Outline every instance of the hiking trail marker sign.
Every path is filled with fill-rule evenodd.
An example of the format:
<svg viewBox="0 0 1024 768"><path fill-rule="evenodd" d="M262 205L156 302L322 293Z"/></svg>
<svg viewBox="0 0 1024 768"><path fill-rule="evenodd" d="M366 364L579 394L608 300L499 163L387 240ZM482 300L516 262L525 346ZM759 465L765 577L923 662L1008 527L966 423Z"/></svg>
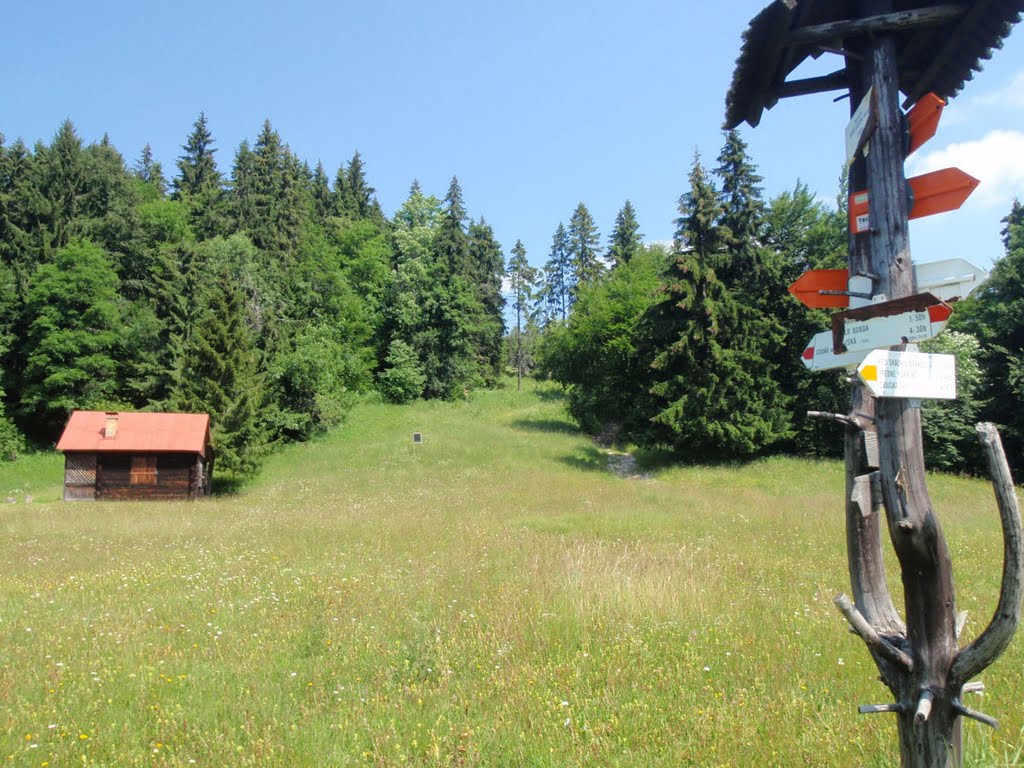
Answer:
<svg viewBox="0 0 1024 768"><path fill-rule="evenodd" d="M939 335L945 327L952 313L952 308L929 293L925 293L898 300L882 302L834 314L832 318L833 344L835 350L842 352L869 351L873 349L926 340Z"/></svg>
<svg viewBox="0 0 1024 768"><path fill-rule="evenodd" d="M956 379L955 356L905 351L872 350L857 368L857 376L875 397L917 399L956 399Z"/></svg>
<svg viewBox="0 0 1024 768"><path fill-rule="evenodd" d="M835 350L832 330L827 330L815 334L808 343L801 356L801 361L810 371L816 371L843 368L852 368L860 364L866 356L866 351L838 353Z"/></svg>
<svg viewBox="0 0 1024 768"><path fill-rule="evenodd" d="M845 131L847 165L851 164L860 148L865 148L866 154L866 144L877 126L878 108L877 99L873 88L869 88L857 109L848 124Z"/></svg>

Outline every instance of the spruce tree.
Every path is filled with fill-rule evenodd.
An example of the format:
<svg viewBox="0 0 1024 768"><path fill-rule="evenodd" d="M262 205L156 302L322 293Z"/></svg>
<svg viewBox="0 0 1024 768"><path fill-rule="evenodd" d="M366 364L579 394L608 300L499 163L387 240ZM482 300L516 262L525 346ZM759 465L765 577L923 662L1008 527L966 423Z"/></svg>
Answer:
<svg viewBox="0 0 1024 768"><path fill-rule="evenodd" d="M50 228L50 204L42 190L43 160L33 154L19 138L5 152L0 148L0 259L13 270L14 286L20 301L23 301L29 278L36 266L51 252L52 236Z"/></svg>
<svg viewBox="0 0 1024 768"><path fill-rule="evenodd" d="M326 224L328 216L332 215L333 205L333 199L328 178L322 162L318 161L310 182L311 188L312 208L313 220L322 227Z"/></svg>
<svg viewBox="0 0 1024 768"><path fill-rule="evenodd" d="M364 165L360 153L356 151L347 166L339 167L335 184L335 215L349 221L370 219L382 227L384 223L384 217L379 203L374 196L376 190L366 181Z"/></svg>
<svg viewBox="0 0 1024 768"><path fill-rule="evenodd" d="M206 239L224 233L224 213L223 208L225 199L222 176L217 167L214 155L218 150L213 146L214 140L208 126L205 113L200 113L183 147L184 153L177 161L179 175L172 180L173 198L187 203L193 230L200 239Z"/></svg>
<svg viewBox="0 0 1024 768"><path fill-rule="evenodd" d="M183 146L184 154L178 159L177 166L179 174L173 181L174 195L176 199L186 196L198 196L212 189L220 190L222 178L217 168L214 156L218 150L213 147L214 140L209 129L205 113L200 113L186 142Z"/></svg>
<svg viewBox="0 0 1024 768"><path fill-rule="evenodd" d="M642 242L642 236L639 232L639 225L636 219L635 211L630 201L626 200L622 208L617 215L614 228L609 240L609 249L608 256L613 266L618 266L629 262L633 255L640 250Z"/></svg>
<svg viewBox="0 0 1024 768"><path fill-rule="evenodd" d="M477 353L486 385L493 386L500 379L503 359L503 339L505 330L504 315L505 300L502 289L505 272L505 265L501 247L495 238L493 230L484 220L470 222L468 231L469 245L469 279L478 309L474 325L478 328Z"/></svg>
<svg viewBox="0 0 1024 768"><path fill-rule="evenodd" d="M140 199L139 189L119 152L105 138L102 142L85 147L81 153L82 175L82 192L78 198L76 215L68 227L75 237L87 239L102 247L112 259L122 281L123 292L128 298L135 299L140 295L141 284L146 278L149 265L145 262L138 210Z"/></svg>
<svg viewBox="0 0 1024 768"><path fill-rule="evenodd" d="M77 217L80 198L85 191L83 182L84 170L82 142L70 120L65 120L61 125L52 143L38 152L40 167L40 189L47 202L48 221L47 228L50 238L46 246L46 252L40 255L45 259L53 250L66 246L72 235L73 220Z"/></svg>
<svg viewBox="0 0 1024 768"><path fill-rule="evenodd" d="M474 269L470 258L469 239L465 227L466 213L458 180L453 176L441 215L439 225L432 241L429 263L425 265L425 278L419 298L419 318L412 345L419 352L425 379L424 394L428 397L452 399L485 381L479 342L483 332L480 323L484 313L472 283Z"/></svg>
<svg viewBox="0 0 1024 768"><path fill-rule="evenodd" d="M145 201L151 201L157 199L161 199L166 196L167 188L167 182L164 176L161 163L154 159L151 145L146 143L139 158L135 163L133 175L143 185Z"/></svg>
<svg viewBox="0 0 1024 768"><path fill-rule="evenodd" d="M234 193L232 200L238 230L246 234L257 248L265 252L269 260L268 267L275 271L288 267L295 256L307 210L302 166L284 143L267 119L251 151L244 141L237 152L233 170Z"/></svg>
<svg viewBox="0 0 1024 768"><path fill-rule="evenodd" d="M255 344L246 322L245 300L235 276L224 266L204 294L203 311L186 349L179 391L175 399L176 408L183 411L210 414L211 432L216 463L219 468L243 475L254 473L265 446L258 415L262 394Z"/></svg>
<svg viewBox="0 0 1024 768"><path fill-rule="evenodd" d="M739 245L751 244L757 241L765 208L760 183L763 179L758 175L747 151L747 146L735 129L726 133L725 143L718 157L718 165L714 172L722 181L720 196L722 207L721 224L728 230L729 250L734 250Z"/></svg>
<svg viewBox="0 0 1024 768"><path fill-rule="evenodd" d="M758 354L756 341L764 332L759 316L737 300L717 277L713 265L727 246L730 232L719 223L723 207L697 156L690 175L690 190L680 200L675 259L666 274L661 290L664 298L649 311L648 325L653 351L651 394L657 399L657 412L652 419L654 441L668 444L681 455L693 458L728 458L754 455L786 435L788 426L786 406L775 382L764 373L765 359Z"/></svg>
<svg viewBox="0 0 1024 768"><path fill-rule="evenodd" d="M548 259L543 268L543 284L537 296L537 306L544 319L545 325L552 320L566 321L572 304L575 284L575 275L572 267L569 244L569 236L563 224L560 222L553 236Z"/></svg>
<svg viewBox="0 0 1024 768"><path fill-rule="evenodd" d="M595 223L585 204L580 202L570 220L568 231L568 253L574 276L571 292L574 301L577 296L580 286L596 282L605 273L605 264L601 258L600 237Z"/></svg>
<svg viewBox="0 0 1024 768"><path fill-rule="evenodd" d="M460 186L457 177L453 176L446 196L439 229L434 240L434 252L437 259L442 262L449 274L470 277L471 267L469 255L469 243L466 228L467 215Z"/></svg>

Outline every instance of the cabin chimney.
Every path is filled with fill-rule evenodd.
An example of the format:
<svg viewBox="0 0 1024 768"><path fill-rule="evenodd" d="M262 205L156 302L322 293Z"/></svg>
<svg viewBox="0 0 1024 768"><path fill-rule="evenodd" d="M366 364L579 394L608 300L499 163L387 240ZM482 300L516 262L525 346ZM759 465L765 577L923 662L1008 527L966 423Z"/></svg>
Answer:
<svg viewBox="0 0 1024 768"><path fill-rule="evenodd" d="M104 432L104 439L111 439L115 437L117 433L118 423L118 413L114 412L106 412L106 416Z"/></svg>

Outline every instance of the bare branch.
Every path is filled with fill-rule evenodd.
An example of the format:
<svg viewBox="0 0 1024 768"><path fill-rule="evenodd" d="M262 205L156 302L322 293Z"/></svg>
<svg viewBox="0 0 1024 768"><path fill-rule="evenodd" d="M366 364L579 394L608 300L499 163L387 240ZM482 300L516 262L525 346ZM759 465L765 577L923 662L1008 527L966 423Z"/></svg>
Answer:
<svg viewBox="0 0 1024 768"><path fill-rule="evenodd" d="M858 706L858 713L863 714L888 713L900 713L904 711L905 707L897 702L892 704L864 705Z"/></svg>
<svg viewBox="0 0 1024 768"><path fill-rule="evenodd" d="M953 685L961 684L977 675L994 661L1008 645L1019 623L1024 569L1024 552L1022 548L1021 517L1017 498L1003 448L996 427L988 422L976 426L989 467L1002 524L1004 543L1004 559L1000 597L995 613L987 628L969 645L960 651L951 666L949 678Z"/></svg>
<svg viewBox="0 0 1024 768"><path fill-rule="evenodd" d="M934 694L928 690L923 690L914 717L915 724L921 725L927 722L930 715L934 698Z"/></svg>
<svg viewBox="0 0 1024 768"><path fill-rule="evenodd" d="M811 418L834 421L849 427L857 428L859 426L853 417L843 414L818 411L808 411L807 416Z"/></svg>
<svg viewBox="0 0 1024 768"><path fill-rule="evenodd" d="M954 703L953 708L962 716L978 721L995 729L999 729L999 723L997 719L967 707L958 703Z"/></svg>
<svg viewBox="0 0 1024 768"><path fill-rule="evenodd" d="M829 412L817 411L807 411L807 417L832 421L843 425L849 429L865 430L871 426L873 420L859 413L849 415Z"/></svg>
<svg viewBox="0 0 1024 768"><path fill-rule="evenodd" d="M834 599L835 604L847 619L853 629L869 648L880 656L908 672L913 670L913 662L910 656L881 637L857 609L847 595L841 594Z"/></svg>

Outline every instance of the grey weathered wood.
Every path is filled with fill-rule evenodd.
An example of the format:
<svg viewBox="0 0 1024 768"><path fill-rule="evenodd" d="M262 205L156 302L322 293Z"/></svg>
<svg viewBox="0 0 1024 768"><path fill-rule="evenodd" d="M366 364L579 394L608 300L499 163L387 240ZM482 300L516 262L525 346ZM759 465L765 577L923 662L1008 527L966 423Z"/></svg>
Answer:
<svg viewBox="0 0 1024 768"><path fill-rule="evenodd" d="M898 713L903 711L903 706L897 703L890 704L868 705L862 705L857 708L860 714L890 713L894 712Z"/></svg>
<svg viewBox="0 0 1024 768"><path fill-rule="evenodd" d="M909 670L881 659L877 647L866 641L885 682L901 706L897 720L902 765L906 768L931 768L960 765L960 714L953 705L959 692L946 688L946 675L957 650L951 561L946 543L927 492L919 413L905 400L886 399L876 402L875 426L878 438L878 469L888 531L899 562L903 584L906 631L888 642L903 645L914 666ZM882 34L863 42L860 86L862 93L873 87L879 99L878 123L865 164L866 186L872 201L869 232L855 236L849 266L851 274L868 272L877 276L875 289L895 300L913 293L898 90L895 40ZM880 15L892 10L891 0L861 0L861 16ZM870 588L882 589L881 582Z"/></svg>
<svg viewBox="0 0 1024 768"><path fill-rule="evenodd" d="M872 430L862 432L864 462L867 467L871 469L877 469L879 466L879 452L877 434Z"/></svg>
<svg viewBox="0 0 1024 768"><path fill-rule="evenodd" d="M955 704L954 707L959 714L964 717L970 718L997 730L999 726L998 720L994 718L960 704Z"/></svg>
<svg viewBox="0 0 1024 768"><path fill-rule="evenodd" d="M779 83L766 90L766 102L773 102L779 99L845 89L846 85L845 69L830 74Z"/></svg>
<svg viewBox="0 0 1024 768"><path fill-rule="evenodd" d="M891 636L904 632L904 624L892 601L883 560L879 504L872 500L871 514L865 514L861 506L852 500L856 478L878 468L877 456L866 456L864 435L871 434L873 446L878 447L875 432L876 401L863 387L857 386L851 391L850 426L845 432L844 447L846 471L846 533L849 574L854 603L860 612L877 631ZM870 241L866 238L850 236L849 274L872 274ZM861 68L864 56L847 62L847 72L851 97L851 113L868 90ZM865 158L859 153L849 170L849 184L858 189L867 187Z"/></svg>
<svg viewBox="0 0 1024 768"><path fill-rule="evenodd" d="M873 652L907 672L913 670L914 662L910 656L880 636L874 628L857 609L847 595L841 594L834 599L834 603L850 624L853 629Z"/></svg>
<svg viewBox="0 0 1024 768"><path fill-rule="evenodd" d="M1024 572L1024 553L1022 549L1021 519L1018 501L999 435L994 425L985 422L976 426L993 482L1002 526L1004 542L1004 560L1000 596L994 615L987 628L970 644L959 652L950 669L950 685L961 685L975 676L992 663L1005 650L1019 623L1022 594L1022 576Z"/></svg>
<svg viewBox="0 0 1024 768"><path fill-rule="evenodd" d="M932 26L938 26L964 15L970 6L966 4L949 4L883 14L867 17L793 29L788 36L788 43L803 44L828 43L836 40L857 36Z"/></svg>
<svg viewBox="0 0 1024 768"><path fill-rule="evenodd" d="M853 483L853 489L849 500L857 505L863 517L871 515L874 511L871 476L870 474L855 476Z"/></svg>

